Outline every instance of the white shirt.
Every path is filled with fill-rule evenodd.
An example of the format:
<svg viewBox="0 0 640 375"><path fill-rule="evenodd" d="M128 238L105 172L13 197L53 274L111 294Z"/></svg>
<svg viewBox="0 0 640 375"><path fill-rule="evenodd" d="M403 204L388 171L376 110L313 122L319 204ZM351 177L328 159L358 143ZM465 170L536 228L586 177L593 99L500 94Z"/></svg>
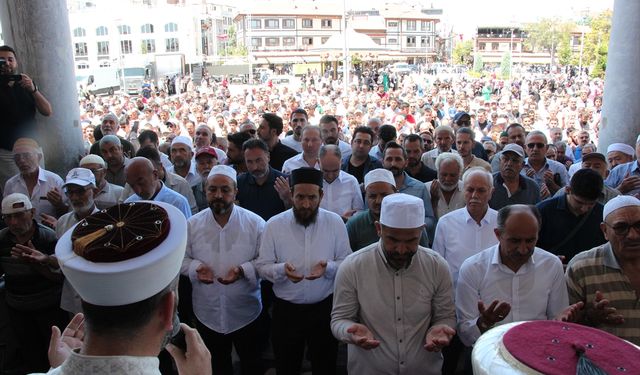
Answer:
<svg viewBox="0 0 640 375"><path fill-rule="evenodd" d="M70 283L65 277L62 289L60 307L64 310L74 314L82 312L81 299L79 295ZM57 222L55 230L57 239L61 238L65 232L69 230L79 222L78 218L73 211L71 211L60 217ZM92 214L100 211L96 208L94 208Z"/></svg>
<svg viewBox="0 0 640 375"><path fill-rule="evenodd" d="M201 177L198 173L196 169L196 163L192 160L190 164L190 166L189 170L187 174L184 178L186 179L190 186L192 186L196 185L201 182L202 182L202 178ZM171 173L178 174L175 172L175 168L172 164L172 166L166 169L166 171Z"/></svg>
<svg viewBox="0 0 640 375"><path fill-rule="evenodd" d="M70 356L60 367L51 369L45 375L83 375L87 374L98 375L115 375L126 374L149 375L160 375L159 366L159 359L155 357L123 356L90 356L80 354L73 350Z"/></svg>
<svg viewBox="0 0 640 375"><path fill-rule="evenodd" d="M480 299L487 306L495 300L508 303L512 306L510 313L499 324L530 320L542 320L553 319L564 309L569 306L568 293L565 281L562 263L557 256L536 247L529 261L525 264L515 273L501 262L499 245L495 245L471 257L464 262L460 270L456 292L456 304L458 320L458 334L465 345L469 346L473 345L480 335L480 331L476 324L479 314L477 304Z"/></svg>
<svg viewBox="0 0 640 375"><path fill-rule="evenodd" d="M443 195L442 190L440 191L438 203L436 208L436 212L434 212L436 219L438 219L451 212L460 208L465 207L465 204L463 190L463 185L462 181L458 181L458 187L454 191L448 204L447 203ZM431 198L431 188L433 181L430 181L425 184L427 190L429 202Z"/></svg>
<svg viewBox="0 0 640 375"><path fill-rule="evenodd" d="M47 200L47 193L55 188L62 194L63 200L67 200L62 190L64 182L58 175L39 167L37 182L33 189L31 194L29 194L26 182L20 173L12 177L6 182L3 193L3 197L13 193L21 193L29 197L32 204L32 207L36 209L35 220L41 224L41 214L43 213L54 217L58 217L55 207Z"/></svg>
<svg viewBox="0 0 640 375"><path fill-rule="evenodd" d="M180 272L189 277L193 286L192 299L194 312L198 320L215 332L226 334L233 332L249 324L258 317L262 309L260 295L260 284L253 262L257 258L261 238L265 223L261 217L235 204L226 226L221 227L215 219L211 209L206 209L188 219L188 237L185 258ZM236 266L242 267L244 277L229 285L220 284L216 279L211 285L198 281L196 270L201 263L206 265L214 272L214 279L226 276L230 269Z"/></svg>
<svg viewBox="0 0 640 375"><path fill-rule="evenodd" d="M443 256L449 265L455 288L458 278L458 274L461 266L466 259L493 245L498 243L494 230L497 226L497 211L488 207L486 214L481 221L481 225L478 225L470 215L466 207L463 207L441 217L438 222L433 243L433 250Z"/></svg>
<svg viewBox="0 0 640 375"><path fill-rule="evenodd" d="M301 141L297 141L295 140L293 135L288 135L281 140L281 143L295 150L299 153L302 153L302 148Z"/></svg>
<svg viewBox="0 0 640 375"><path fill-rule="evenodd" d="M342 158L343 159L347 157L350 157L352 153L351 145L348 143L341 140L338 140L338 145L341 152Z"/></svg>
<svg viewBox="0 0 640 375"><path fill-rule="evenodd" d="M187 200L185 197L167 187L162 182L162 187L161 189L152 200L155 201L164 202L172 205L179 209L183 213L187 219L192 216L191 209ZM134 202L145 200L135 193L125 200L125 203Z"/></svg>
<svg viewBox="0 0 640 375"><path fill-rule="evenodd" d="M570 180L573 176L578 170L582 169L582 160L571 165L570 166L568 170L568 177Z"/></svg>
<svg viewBox="0 0 640 375"><path fill-rule="evenodd" d="M310 167L303 157L302 152L286 160L283 164L282 173L289 174L294 170L299 168L306 167ZM319 159L317 159L313 167L316 169L320 170Z"/></svg>
<svg viewBox="0 0 640 375"><path fill-rule="evenodd" d="M323 198L320 204L320 208L333 212L339 215L343 214L348 210L353 210L360 211L364 209L364 203L358 181L355 177L341 170L338 176L331 184L323 179Z"/></svg>
<svg viewBox="0 0 640 375"><path fill-rule="evenodd" d="M102 209L106 209L111 207L121 202L121 196L124 189L122 186L117 185L107 182L103 189L93 197L97 208Z"/></svg>
<svg viewBox="0 0 640 375"><path fill-rule="evenodd" d="M421 158L422 163L426 166L432 169L436 170L435 161L437 158L441 153L437 147L433 149L424 153ZM453 149L447 152L456 153L457 153L457 151Z"/></svg>
<svg viewBox="0 0 640 375"><path fill-rule="evenodd" d="M261 277L273 282L273 291L278 298L297 304L313 304L323 300L333 293L334 280L338 267L342 261L351 251L346 228L342 220L337 214L319 208L316 221L307 227L297 224L292 208L273 217L267 222L263 237L256 266ZM327 266L323 276L315 280L303 280L295 284L287 278L285 272L285 262L291 263L295 268L295 274L309 276L312 267L321 261L327 261Z"/></svg>

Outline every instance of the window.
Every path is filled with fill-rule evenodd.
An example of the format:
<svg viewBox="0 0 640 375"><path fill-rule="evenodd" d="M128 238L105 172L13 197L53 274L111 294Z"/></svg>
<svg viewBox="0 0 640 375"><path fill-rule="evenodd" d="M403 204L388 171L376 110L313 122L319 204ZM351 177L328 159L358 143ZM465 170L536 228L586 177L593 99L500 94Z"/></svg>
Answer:
<svg viewBox="0 0 640 375"><path fill-rule="evenodd" d="M322 44L326 43L329 38L330 37L321 37L321 44Z"/></svg>
<svg viewBox="0 0 640 375"><path fill-rule="evenodd" d="M168 52L178 52L179 50L179 43L178 38L167 38L165 41L165 51Z"/></svg>
<svg viewBox="0 0 640 375"><path fill-rule="evenodd" d="M90 69L88 68L90 67L89 64L87 62L79 62L77 65L77 69L80 70Z"/></svg>
<svg viewBox="0 0 640 375"><path fill-rule="evenodd" d="M414 36L408 36L406 39L406 46L409 47L415 47L416 45L416 37Z"/></svg>
<svg viewBox="0 0 640 375"><path fill-rule="evenodd" d="M492 51L498 51L499 49L499 43L492 43L491 45Z"/></svg>
<svg viewBox="0 0 640 375"><path fill-rule="evenodd" d="M87 43L83 42L79 42L81 43L75 43L75 56L78 57L83 56L87 56L88 54Z"/></svg>
<svg viewBox="0 0 640 375"><path fill-rule="evenodd" d="M380 45L381 45L381 38L372 38L372 41L377 44Z"/></svg>
<svg viewBox="0 0 640 375"><path fill-rule="evenodd" d="M430 48L432 46L431 39L430 37L425 36L421 36L421 45L424 47Z"/></svg>
<svg viewBox="0 0 640 375"><path fill-rule="evenodd" d="M251 43L252 47L261 47L262 45L262 38L251 38Z"/></svg>
<svg viewBox="0 0 640 375"><path fill-rule="evenodd" d="M118 30L119 34L124 35L126 35L131 34L131 30L130 26L126 25L120 25L119 27L118 25Z"/></svg>
<svg viewBox="0 0 640 375"><path fill-rule="evenodd" d="M109 42L107 41L100 41L102 42L97 42L97 47L98 55L109 55Z"/></svg>
<svg viewBox="0 0 640 375"><path fill-rule="evenodd" d="M265 38L265 45L271 47L278 46L280 45L280 41L279 38Z"/></svg>
<svg viewBox="0 0 640 375"><path fill-rule="evenodd" d="M480 43L479 44L479 50L485 50L486 48L486 43L482 42Z"/></svg>
<svg viewBox="0 0 640 375"><path fill-rule="evenodd" d="M321 27L324 28L332 28L332 20L330 19L322 19L321 22Z"/></svg>
<svg viewBox="0 0 640 375"><path fill-rule="evenodd" d="M278 29L279 27L279 20L277 19L266 19L265 22L265 29Z"/></svg>
<svg viewBox="0 0 640 375"><path fill-rule="evenodd" d="M398 44L398 40L395 38L392 38L388 39L388 44Z"/></svg>
<svg viewBox="0 0 640 375"><path fill-rule="evenodd" d="M313 37L303 37L302 40L302 44L305 46L312 46L313 44Z"/></svg>
<svg viewBox="0 0 640 375"><path fill-rule="evenodd" d="M76 37L85 37L86 35L86 30L83 28L77 28L73 30L73 36Z"/></svg>
<svg viewBox="0 0 640 375"><path fill-rule="evenodd" d="M260 29L262 28L261 24L261 20L257 19L251 19L251 29Z"/></svg>
<svg viewBox="0 0 640 375"><path fill-rule="evenodd" d="M110 67L111 65L110 61L106 60L102 60L101 62L100 60L99 67Z"/></svg>
<svg viewBox="0 0 640 375"><path fill-rule="evenodd" d="M289 47L294 46L295 46L295 38L293 37L283 37L283 46Z"/></svg>
<svg viewBox="0 0 640 375"><path fill-rule="evenodd" d="M107 27L103 26L101 26L96 29L96 35L99 36L104 36L108 35L108 31Z"/></svg>
<svg viewBox="0 0 640 375"><path fill-rule="evenodd" d="M313 26L313 19L309 19L305 18L306 19L302 19L302 27L305 28L312 28Z"/></svg>
<svg viewBox="0 0 640 375"><path fill-rule="evenodd" d="M295 27L295 20L293 19L283 19L282 22L282 28L285 29L294 29Z"/></svg>
<svg viewBox="0 0 640 375"><path fill-rule="evenodd" d="M154 33L154 28L153 24L143 24L141 28L141 33L145 34L150 33Z"/></svg>
<svg viewBox="0 0 640 375"><path fill-rule="evenodd" d="M429 22L425 21L421 21L421 31L426 31L427 29L427 23Z"/></svg>
<svg viewBox="0 0 640 375"><path fill-rule="evenodd" d="M120 40L121 53L124 54L131 54L132 52L132 41L130 40L122 40L121 42Z"/></svg>
<svg viewBox="0 0 640 375"><path fill-rule="evenodd" d="M416 21L414 20L407 20L407 30L410 31L415 31L416 29Z"/></svg>
<svg viewBox="0 0 640 375"><path fill-rule="evenodd" d="M389 21L387 24L388 27L391 28L397 28L398 26L398 22L396 21Z"/></svg>
<svg viewBox="0 0 640 375"><path fill-rule="evenodd" d="M175 23L167 23L164 28L167 33L173 32L177 32L178 30L178 25Z"/></svg>
<svg viewBox="0 0 640 375"><path fill-rule="evenodd" d="M155 53L156 51L155 40L153 39L144 39L146 40L142 40L142 52L143 54L150 53Z"/></svg>

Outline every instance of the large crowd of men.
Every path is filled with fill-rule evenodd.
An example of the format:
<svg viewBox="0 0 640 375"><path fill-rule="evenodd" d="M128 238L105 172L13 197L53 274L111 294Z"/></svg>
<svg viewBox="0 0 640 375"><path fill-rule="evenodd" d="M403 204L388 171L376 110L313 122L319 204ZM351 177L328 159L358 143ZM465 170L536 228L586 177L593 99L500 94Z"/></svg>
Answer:
<svg viewBox="0 0 640 375"><path fill-rule="evenodd" d="M479 336L496 325L525 320L566 319L601 329L640 346L640 199L640 135L635 146L614 142L604 153L596 150L602 103L603 81L563 74L528 75L508 81L489 76L478 79L460 75L442 77L419 73L403 76L387 75L384 84L358 76L347 92L329 76L308 72L299 88L267 84L240 88L206 78L198 85L186 78L173 97L156 90L150 97L119 95L79 98L82 129L87 154L63 178L49 171L33 125L36 109L44 116L52 111L43 95L27 76L20 82L0 80L0 99L30 97L27 113L13 111L0 150L0 165L16 172L1 179L3 191L0 267L4 277L4 298L18 351L4 366L17 372L47 372L52 356L46 357L53 324L61 328L86 306L83 293L65 277L53 251L58 239L85 217L123 202L153 201L177 207L187 221L186 251L180 269L178 312L181 321L195 328L209 352L213 374L263 374L270 365L280 374L300 374L304 367L316 374L349 373L358 374L468 374L470 350ZM0 46L0 56L11 62L0 74L16 74L18 63L15 50ZM161 353L161 372L172 373L173 367Z"/></svg>

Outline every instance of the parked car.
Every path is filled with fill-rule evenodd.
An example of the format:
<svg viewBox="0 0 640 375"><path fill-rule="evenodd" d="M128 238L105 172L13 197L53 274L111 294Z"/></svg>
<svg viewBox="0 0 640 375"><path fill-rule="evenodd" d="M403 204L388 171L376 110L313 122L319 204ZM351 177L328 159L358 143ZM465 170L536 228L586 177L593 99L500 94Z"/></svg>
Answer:
<svg viewBox="0 0 640 375"><path fill-rule="evenodd" d="M407 75L412 73L412 70L409 64L400 62L396 63L395 63L391 66L390 71L399 75Z"/></svg>

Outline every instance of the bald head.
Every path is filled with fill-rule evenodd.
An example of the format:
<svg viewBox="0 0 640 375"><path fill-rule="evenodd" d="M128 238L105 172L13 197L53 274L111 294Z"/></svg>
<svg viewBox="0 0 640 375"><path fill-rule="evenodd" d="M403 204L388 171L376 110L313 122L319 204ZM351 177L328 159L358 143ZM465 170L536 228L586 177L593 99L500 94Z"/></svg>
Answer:
<svg viewBox="0 0 640 375"><path fill-rule="evenodd" d="M155 194L161 188L161 184L158 178L158 173L151 161L143 157L134 157L125 168L126 181L131 187L134 192L143 199L151 199Z"/></svg>

